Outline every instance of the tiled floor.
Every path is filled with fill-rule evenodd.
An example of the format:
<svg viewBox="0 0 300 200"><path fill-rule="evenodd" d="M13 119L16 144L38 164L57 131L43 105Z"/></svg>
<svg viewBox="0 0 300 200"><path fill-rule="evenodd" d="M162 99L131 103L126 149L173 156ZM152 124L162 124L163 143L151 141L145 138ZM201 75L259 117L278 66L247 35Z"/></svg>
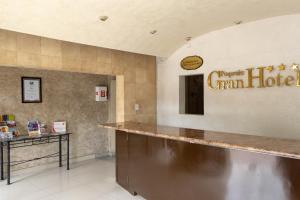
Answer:
<svg viewBox="0 0 300 200"><path fill-rule="evenodd" d="M13 185L7 186L5 181L0 181L0 200L142 200L143 198L133 196L119 186L115 181L115 164L113 159L95 159L72 164L71 171L66 171L65 168L60 168L52 166L42 167L34 168L27 170L18 171L13 173Z"/></svg>

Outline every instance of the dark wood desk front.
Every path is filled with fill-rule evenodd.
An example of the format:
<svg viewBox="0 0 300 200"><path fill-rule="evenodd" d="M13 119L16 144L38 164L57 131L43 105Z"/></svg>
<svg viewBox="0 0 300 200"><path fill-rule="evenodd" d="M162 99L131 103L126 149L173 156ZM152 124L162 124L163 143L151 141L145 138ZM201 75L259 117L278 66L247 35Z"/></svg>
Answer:
<svg viewBox="0 0 300 200"><path fill-rule="evenodd" d="M261 200L300 200L300 159L279 156L236 149L224 148L169 139L134 133L127 131L116 130L116 166L117 182L132 194L138 194L149 200Z"/></svg>

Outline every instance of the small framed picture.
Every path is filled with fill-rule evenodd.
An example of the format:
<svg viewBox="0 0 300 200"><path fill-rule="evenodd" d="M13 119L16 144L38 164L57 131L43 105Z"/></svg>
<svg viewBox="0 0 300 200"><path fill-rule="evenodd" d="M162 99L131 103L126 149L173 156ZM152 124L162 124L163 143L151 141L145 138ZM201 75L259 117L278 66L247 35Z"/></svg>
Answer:
<svg viewBox="0 0 300 200"><path fill-rule="evenodd" d="M41 103L42 101L42 82L41 78L35 77L22 77L21 84L22 82L22 103Z"/></svg>

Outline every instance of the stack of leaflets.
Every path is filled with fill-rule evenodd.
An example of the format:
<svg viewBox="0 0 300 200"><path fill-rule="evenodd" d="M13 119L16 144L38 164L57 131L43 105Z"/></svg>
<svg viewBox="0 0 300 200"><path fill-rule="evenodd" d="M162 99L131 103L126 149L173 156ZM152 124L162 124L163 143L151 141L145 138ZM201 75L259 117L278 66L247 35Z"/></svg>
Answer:
<svg viewBox="0 0 300 200"><path fill-rule="evenodd" d="M11 115L0 115L0 137L3 138L12 138L14 136L18 136L19 134L16 128L15 116L10 114Z"/></svg>
<svg viewBox="0 0 300 200"><path fill-rule="evenodd" d="M41 134L45 134L43 135L49 134L47 131L47 125L44 123L40 123L40 130Z"/></svg>
<svg viewBox="0 0 300 200"><path fill-rule="evenodd" d="M66 126L66 121L57 121L53 122L53 132L56 133L66 133L67 125Z"/></svg>
<svg viewBox="0 0 300 200"><path fill-rule="evenodd" d="M0 122L0 131L1 133L5 133L9 132L9 127L8 127L6 122Z"/></svg>
<svg viewBox="0 0 300 200"><path fill-rule="evenodd" d="M40 124L38 120L30 120L32 121L28 121L27 125L28 135L31 137L37 136L41 135Z"/></svg>

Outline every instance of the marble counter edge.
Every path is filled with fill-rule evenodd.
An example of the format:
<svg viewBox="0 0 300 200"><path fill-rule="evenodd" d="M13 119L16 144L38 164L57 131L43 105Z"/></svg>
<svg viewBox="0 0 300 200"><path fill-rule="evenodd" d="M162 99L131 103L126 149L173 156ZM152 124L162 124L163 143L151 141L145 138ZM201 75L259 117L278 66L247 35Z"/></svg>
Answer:
<svg viewBox="0 0 300 200"><path fill-rule="evenodd" d="M261 149L253 147L247 146L233 145L233 144L218 142L211 141L207 141L200 139L195 139L178 136L173 136L162 134L157 133L153 133L146 131L142 131L131 129L121 128L105 125L101 125L100 123L99 127L102 128L112 129L126 132L131 133L148 136L156 137L160 138L173 140L191 143L192 144L197 144L210 146L229 149L235 150L239 150L251 152L264 154L283 157L288 158L296 159L300 159L300 155L295 153L295 154L278 151L269 150L265 149Z"/></svg>

